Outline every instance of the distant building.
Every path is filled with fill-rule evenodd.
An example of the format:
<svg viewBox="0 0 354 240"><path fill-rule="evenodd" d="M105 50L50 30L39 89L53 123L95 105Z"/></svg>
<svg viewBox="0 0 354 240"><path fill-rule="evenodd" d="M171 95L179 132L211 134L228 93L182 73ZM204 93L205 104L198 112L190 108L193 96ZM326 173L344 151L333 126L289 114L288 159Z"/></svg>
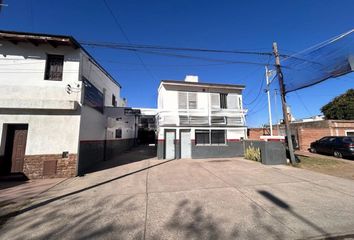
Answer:
<svg viewBox="0 0 354 240"><path fill-rule="evenodd" d="M159 159L190 158L227 157L239 156L243 154L243 146L240 141L246 137L245 112L242 103L242 92L245 86L239 85L221 84L203 83L199 82L197 76L187 76L185 81L177 81L163 80L158 89L158 100L157 131L158 139L157 154Z"/></svg>
<svg viewBox="0 0 354 240"><path fill-rule="evenodd" d="M300 119L291 122L290 125L291 131L294 142L295 148L302 151L306 151L309 149L311 142L318 140L323 137L328 136L354 136L354 120L327 120L322 116L316 116L308 118ZM248 128L248 138L252 140L260 140L262 136L269 136L269 126L262 128ZM273 125L273 135L285 136L285 129L283 124L279 124L277 125Z"/></svg>
<svg viewBox="0 0 354 240"><path fill-rule="evenodd" d="M125 106L125 101L120 96L121 87L108 72L104 70L74 38L67 36L0 31L0 170L2 174L21 172L30 178L61 177L70 177L83 173L94 164L106 158L112 157L107 150L114 145L119 146L118 150L123 150L130 146L136 137L136 125L137 121L134 112L129 112ZM114 118L109 123L109 118Z"/></svg>

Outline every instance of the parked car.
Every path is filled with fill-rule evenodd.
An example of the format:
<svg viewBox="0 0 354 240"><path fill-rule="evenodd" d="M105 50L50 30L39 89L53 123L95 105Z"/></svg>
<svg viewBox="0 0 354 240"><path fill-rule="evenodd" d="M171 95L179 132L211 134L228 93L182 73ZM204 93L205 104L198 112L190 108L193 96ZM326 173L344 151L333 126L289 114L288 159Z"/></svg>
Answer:
<svg viewBox="0 0 354 240"><path fill-rule="evenodd" d="M354 137L352 136L327 136L329 137L324 137L319 140L316 141L311 143L309 151L315 153L320 153L332 155L339 158L346 157L354 157Z"/></svg>

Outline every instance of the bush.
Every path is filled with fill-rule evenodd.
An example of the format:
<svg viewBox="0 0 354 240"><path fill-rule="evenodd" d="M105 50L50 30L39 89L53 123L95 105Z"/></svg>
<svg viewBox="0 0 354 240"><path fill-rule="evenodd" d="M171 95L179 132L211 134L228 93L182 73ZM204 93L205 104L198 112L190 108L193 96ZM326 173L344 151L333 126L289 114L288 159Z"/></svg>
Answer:
<svg viewBox="0 0 354 240"><path fill-rule="evenodd" d="M260 162L261 160L261 153L259 148L256 148L252 146L250 146L246 149L245 154L245 158L251 160Z"/></svg>

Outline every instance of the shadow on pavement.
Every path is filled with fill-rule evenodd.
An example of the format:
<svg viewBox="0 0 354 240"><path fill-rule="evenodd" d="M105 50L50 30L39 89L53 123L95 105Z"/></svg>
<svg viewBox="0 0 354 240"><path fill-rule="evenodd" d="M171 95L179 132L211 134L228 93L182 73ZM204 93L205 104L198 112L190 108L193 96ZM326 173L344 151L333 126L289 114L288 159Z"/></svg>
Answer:
<svg viewBox="0 0 354 240"><path fill-rule="evenodd" d="M271 193L267 191L261 190L259 190L258 193L271 202L277 206L285 210L298 219L315 230L319 233L324 237L330 237L331 235L325 231L325 230L309 220L295 212L292 208L292 207L282 200Z"/></svg>
<svg viewBox="0 0 354 240"><path fill-rule="evenodd" d="M131 149L124 152L117 156L113 159L107 161L101 162L98 164L87 170L86 173L91 173L108 169L123 165L132 163L149 159L156 157L156 146L140 145L135 147Z"/></svg>
<svg viewBox="0 0 354 240"><path fill-rule="evenodd" d="M36 204L30 206L17 211L13 212L0 216L0 222L4 223L5 222L10 218L20 215L27 212L41 207L51 203L62 199L76 194L96 188L103 185L123 178L137 173L142 172L151 168L153 168L166 163L173 161L174 160L169 160L156 164L131 172L122 175L102 182L96 184L82 189L65 194L52 198Z"/></svg>

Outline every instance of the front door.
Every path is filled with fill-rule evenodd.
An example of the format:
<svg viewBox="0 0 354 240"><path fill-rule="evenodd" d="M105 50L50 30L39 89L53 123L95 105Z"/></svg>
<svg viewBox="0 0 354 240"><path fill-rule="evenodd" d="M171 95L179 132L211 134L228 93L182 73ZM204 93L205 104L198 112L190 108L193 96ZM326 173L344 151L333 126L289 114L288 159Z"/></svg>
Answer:
<svg viewBox="0 0 354 240"><path fill-rule="evenodd" d="M181 152L181 158L191 158L191 135L189 130L181 130L180 134Z"/></svg>
<svg viewBox="0 0 354 240"><path fill-rule="evenodd" d="M170 131L166 130L165 133L165 158L168 159L175 159L175 131Z"/></svg>
<svg viewBox="0 0 354 240"><path fill-rule="evenodd" d="M14 173L19 172L23 172L24 161L26 144L27 136L27 125L11 125L13 126L9 127L13 129L9 129L13 135L14 136L9 139L13 139L13 141L11 145L10 143L10 147L12 144L11 158L11 172Z"/></svg>

